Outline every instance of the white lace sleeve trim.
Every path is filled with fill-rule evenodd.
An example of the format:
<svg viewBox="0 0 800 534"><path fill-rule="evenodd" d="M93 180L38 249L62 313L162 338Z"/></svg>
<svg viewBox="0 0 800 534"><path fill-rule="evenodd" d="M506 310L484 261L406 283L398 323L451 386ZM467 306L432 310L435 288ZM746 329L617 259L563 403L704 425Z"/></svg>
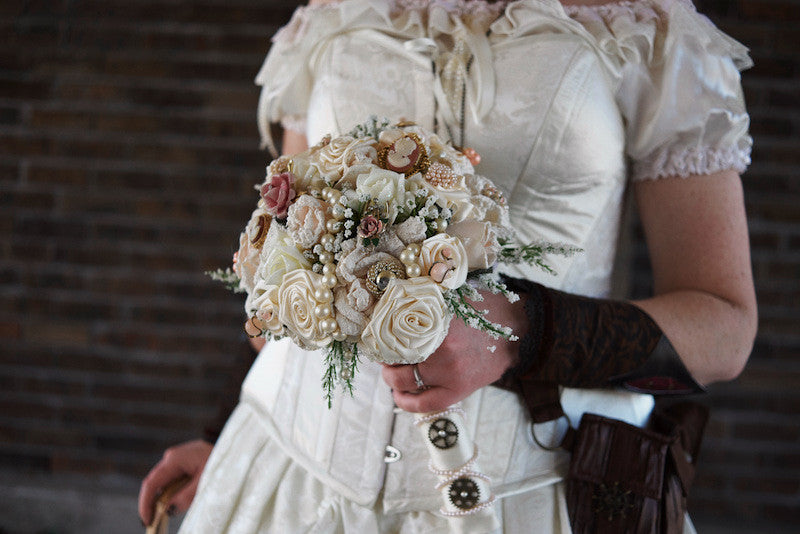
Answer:
<svg viewBox="0 0 800 534"><path fill-rule="evenodd" d="M706 175L727 170L734 170L741 174L745 171L750 163L750 156L751 148L749 144L744 147L713 148L709 147L701 148L692 147L679 150L664 150L660 152L653 158L647 160L634 162L632 176L633 181L653 180L662 178L675 176L684 178L695 175Z"/></svg>
<svg viewBox="0 0 800 534"><path fill-rule="evenodd" d="M289 116L285 116L281 118L280 123L284 130L286 130L298 133L305 135L306 131L306 116L294 115Z"/></svg>

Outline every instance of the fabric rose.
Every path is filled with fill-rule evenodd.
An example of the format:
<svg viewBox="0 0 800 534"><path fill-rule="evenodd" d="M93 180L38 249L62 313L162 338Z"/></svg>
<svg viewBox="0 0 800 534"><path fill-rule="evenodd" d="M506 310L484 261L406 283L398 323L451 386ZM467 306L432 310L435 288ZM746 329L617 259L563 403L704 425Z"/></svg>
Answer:
<svg viewBox="0 0 800 534"><path fill-rule="evenodd" d="M310 249L318 242L320 237L326 232L326 218L327 204L309 195L302 195L288 208L287 215L287 229L288 233L296 243L305 249Z"/></svg>
<svg viewBox="0 0 800 534"><path fill-rule="evenodd" d="M270 227L269 217L264 209L258 207L252 214L250 220L244 230L240 235L239 248L236 254L233 269L240 279L240 287L249 292L253 290L255 283L255 278L261 257L265 237Z"/></svg>
<svg viewBox="0 0 800 534"><path fill-rule="evenodd" d="M380 206L386 205L387 210L386 216L389 224L393 223L399 209L405 199L404 175L388 170L372 167L369 173L359 175L356 180L356 189L357 193L365 195L369 197Z"/></svg>
<svg viewBox="0 0 800 534"><path fill-rule="evenodd" d="M280 336L285 333L283 324L278 317L278 286L260 282L248 297L248 302L247 309L260 321L260 325L267 329L273 336Z"/></svg>
<svg viewBox="0 0 800 534"><path fill-rule="evenodd" d="M374 303L374 297L362 284L361 280L356 279L348 286L337 286L335 294L335 300L336 320L342 333L356 342L368 321L368 313Z"/></svg>
<svg viewBox="0 0 800 534"><path fill-rule="evenodd" d="M372 215L365 215L362 219L358 227L358 236L362 238L372 238L383 231L383 224L381 220Z"/></svg>
<svg viewBox="0 0 800 534"><path fill-rule="evenodd" d="M426 277L416 277L409 279L393 279L373 310L372 314L361 336L361 341L368 356L373 360L389 364L410 364L422 362L435 351L444 339L448 332L450 317L439 286Z"/></svg>
<svg viewBox="0 0 800 534"><path fill-rule="evenodd" d="M448 234L459 238L467 253L468 270L491 268L497 261L500 247L491 223L472 219L468 219L448 226L447 230Z"/></svg>
<svg viewBox="0 0 800 534"><path fill-rule="evenodd" d="M462 286L466 281L468 270L467 252L458 238L442 233L427 239L421 244L420 253L418 261L422 269L422 273L427 275L435 282L447 289L455 289Z"/></svg>
<svg viewBox="0 0 800 534"><path fill-rule="evenodd" d="M286 326L290 333L300 339L306 347L321 348L332 342L332 337L328 334L324 333L320 327L320 320L314 313L316 306L327 303L315 299L315 288L324 287L321 280L322 276L307 270L295 270L286 275L277 292L278 316L279 321Z"/></svg>
<svg viewBox="0 0 800 534"><path fill-rule="evenodd" d="M295 245L290 235L279 224L272 224L264 245L262 259L256 278L268 285L280 285L285 275L292 271L300 269L311 269L312 265L309 261Z"/></svg>
<svg viewBox="0 0 800 534"><path fill-rule="evenodd" d="M286 217L288 208L295 196L294 184L296 179L294 173L286 172L271 177L265 182L261 189L261 196L265 203L265 210L274 217L282 219Z"/></svg>

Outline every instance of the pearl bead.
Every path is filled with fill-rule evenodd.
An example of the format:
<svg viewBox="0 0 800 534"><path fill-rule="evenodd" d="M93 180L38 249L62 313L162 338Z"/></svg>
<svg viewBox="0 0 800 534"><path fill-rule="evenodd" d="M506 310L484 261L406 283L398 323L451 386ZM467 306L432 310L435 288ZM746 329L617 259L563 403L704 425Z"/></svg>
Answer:
<svg viewBox="0 0 800 534"><path fill-rule="evenodd" d="M329 263L325 263L322 268L322 272L324 275L331 274L335 274L336 270L336 265L330 262Z"/></svg>
<svg viewBox="0 0 800 534"><path fill-rule="evenodd" d="M318 302L322 302L324 303L333 301L333 294L331 290L327 287L317 287L314 291L314 297Z"/></svg>
<svg viewBox="0 0 800 534"><path fill-rule="evenodd" d="M413 263L406 266L406 273L409 278L417 277L421 275L421 268L419 264Z"/></svg>
<svg viewBox="0 0 800 534"><path fill-rule="evenodd" d="M334 219L330 219L326 221L326 228L328 232L332 233L338 233L342 227L342 223L339 221Z"/></svg>
<svg viewBox="0 0 800 534"><path fill-rule="evenodd" d="M322 278L322 283L329 288L333 288L338 284L338 280L335 274L330 273L328 274L324 274Z"/></svg>
<svg viewBox="0 0 800 534"><path fill-rule="evenodd" d="M327 334L331 334L338 329L338 325L334 318L327 318L320 321L319 326L322 331Z"/></svg>
<svg viewBox="0 0 800 534"><path fill-rule="evenodd" d="M331 210L331 214L335 219L340 220L345 217L344 213L346 209L343 205L337 203L332 206Z"/></svg>
<svg viewBox="0 0 800 534"><path fill-rule="evenodd" d="M330 252L326 251L324 251L319 254L318 258L319 262L323 264L323 265L332 263L334 260L334 254Z"/></svg>
<svg viewBox="0 0 800 534"><path fill-rule="evenodd" d="M401 252L399 259L402 263L406 264L410 264L416 262L416 255L411 251L406 249Z"/></svg>
<svg viewBox="0 0 800 534"><path fill-rule="evenodd" d="M333 245L334 240L334 236L329 233L325 233L320 239L320 243L323 247L327 248L329 245Z"/></svg>
<svg viewBox="0 0 800 534"><path fill-rule="evenodd" d="M420 252L421 248L419 244L417 243L411 243L405 248L412 251L414 255L418 255Z"/></svg>
<svg viewBox="0 0 800 534"><path fill-rule="evenodd" d="M347 337L343 332L339 331L333 333L332 337L337 341L345 341Z"/></svg>
<svg viewBox="0 0 800 534"><path fill-rule="evenodd" d="M335 189L331 189L328 194L328 201L330 204L334 204L338 203L339 199L342 195L340 191Z"/></svg>
<svg viewBox="0 0 800 534"><path fill-rule="evenodd" d="M322 191L322 195L323 199L327 201L331 199L331 193L335 190L329 187L325 187Z"/></svg>
<svg viewBox="0 0 800 534"><path fill-rule="evenodd" d="M327 303L323 304L318 304L314 309L314 314L317 318L322 319L329 317L333 314L332 306Z"/></svg>
<svg viewBox="0 0 800 534"><path fill-rule="evenodd" d="M438 231L443 232L447 229L448 225L448 223L446 219L442 218L438 218L435 222L436 222Z"/></svg>

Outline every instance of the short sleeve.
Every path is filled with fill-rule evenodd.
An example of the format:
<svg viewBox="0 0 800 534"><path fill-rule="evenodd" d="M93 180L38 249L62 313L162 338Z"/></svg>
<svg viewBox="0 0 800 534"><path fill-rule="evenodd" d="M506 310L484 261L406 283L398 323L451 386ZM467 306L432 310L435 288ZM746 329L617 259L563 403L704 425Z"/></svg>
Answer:
<svg viewBox="0 0 800 534"><path fill-rule="evenodd" d="M618 59L618 78L617 101L626 123L626 151L632 162L631 179L636 180L708 174L731 169L742 173L749 164L752 140L748 133L749 123L740 80L740 71L752 65L746 48L719 30L705 17L697 13L691 4L682 0L652 0L609 5L603 10L581 10L572 14L598 37L598 42L604 50Z"/></svg>

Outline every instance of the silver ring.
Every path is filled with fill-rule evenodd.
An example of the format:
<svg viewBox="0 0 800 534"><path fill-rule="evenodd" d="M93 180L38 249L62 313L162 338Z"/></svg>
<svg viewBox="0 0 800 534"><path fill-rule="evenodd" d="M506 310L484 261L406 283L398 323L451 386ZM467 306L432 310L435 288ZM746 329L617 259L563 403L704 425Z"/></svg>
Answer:
<svg viewBox="0 0 800 534"><path fill-rule="evenodd" d="M418 390L422 390L427 389L426 385L423 381L419 373L418 369L417 364L413 364L412 368L415 381Z"/></svg>

